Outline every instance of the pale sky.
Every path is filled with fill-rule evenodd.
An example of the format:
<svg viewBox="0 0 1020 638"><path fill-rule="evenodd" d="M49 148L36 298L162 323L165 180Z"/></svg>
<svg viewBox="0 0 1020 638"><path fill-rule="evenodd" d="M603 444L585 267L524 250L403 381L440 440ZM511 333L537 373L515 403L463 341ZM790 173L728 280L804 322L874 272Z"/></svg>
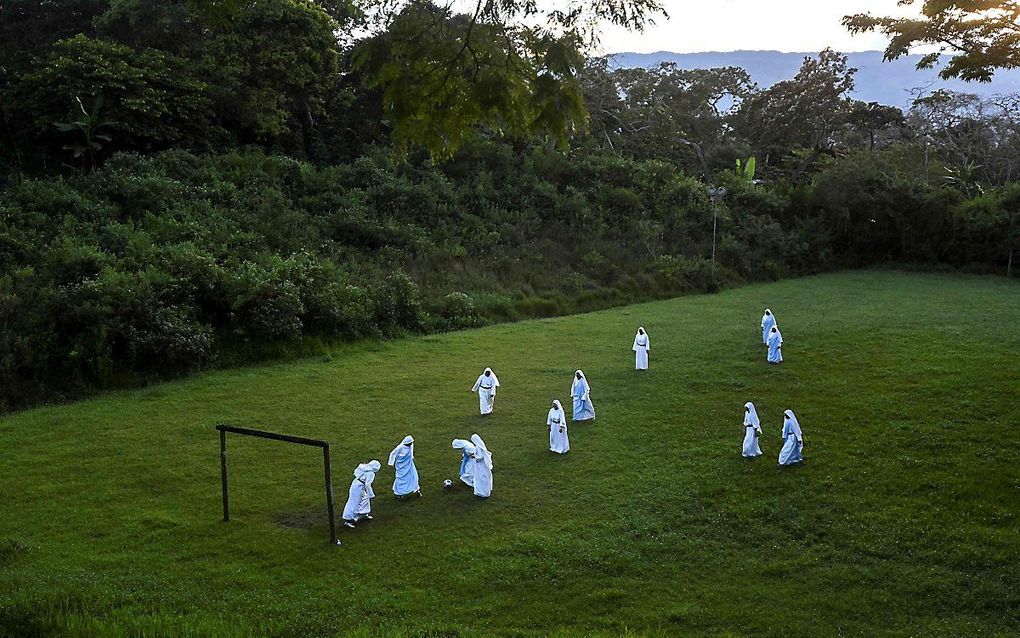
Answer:
<svg viewBox="0 0 1020 638"><path fill-rule="evenodd" d="M850 35L840 23L843 15L868 12L878 15L903 15L916 14L916 9L898 7L896 0L662 0L670 19L662 19L643 33L632 33L614 27L603 30L601 53L635 52L646 53L660 51L689 52L748 50L775 50L787 52L817 52L829 46L843 52L884 49L887 40L880 34Z"/></svg>

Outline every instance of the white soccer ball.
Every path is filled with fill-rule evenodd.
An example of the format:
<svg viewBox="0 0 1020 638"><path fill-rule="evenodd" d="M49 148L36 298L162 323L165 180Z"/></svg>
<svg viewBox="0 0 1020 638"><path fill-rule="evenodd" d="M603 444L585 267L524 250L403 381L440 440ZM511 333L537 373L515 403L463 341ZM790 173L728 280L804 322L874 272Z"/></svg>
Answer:
<svg viewBox="0 0 1020 638"><path fill-rule="evenodd" d="M447 489L451 488L453 484L452 480L448 479L447 479L443 481L443 486L446 490Z"/></svg>

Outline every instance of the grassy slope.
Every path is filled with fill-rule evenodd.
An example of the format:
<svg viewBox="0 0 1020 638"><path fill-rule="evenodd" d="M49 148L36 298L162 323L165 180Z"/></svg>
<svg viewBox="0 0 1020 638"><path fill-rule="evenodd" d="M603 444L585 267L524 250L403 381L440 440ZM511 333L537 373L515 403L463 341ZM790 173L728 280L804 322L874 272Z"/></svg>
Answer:
<svg viewBox="0 0 1020 638"><path fill-rule="evenodd" d="M1020 416L1020 287L1002 279L862 272L809 278L578 316L349 348L326 360L222 372L67 406L33 410L0 421L0 591L4 623L28 622L25 610L58 607L64 627L100 634L119 629L228 634L233 629L279 632L415 631L524 633L573 632L738 635L939 635L1012 634L1020 630L1019 476L1015 438ZM342 536L343 548L328 548L321 506L321 460L316 450L254 440L231 440L233 523L220 523L218 439L211 425L223 421L330 439L340 507L356 462L385 456L404 434L413 433L425 498L397 503L388 488L393 476L386 470L377 478L376 520ZM581 366L590 377L599 420L571 428L572 453L561 458L548 454L544 418L549 399L567 397L572 371ZM458 459L448 442L480 431L495 456L494 496L480 503L465 490L442 493L440 480L454 477ZM782 409L794 408L805 431L805 466L776 467ZM773 307L785 335L786 365L767 368L756 330L762 308ZM494 366L504 386L493 419L483 421L467 388L486 364ZM763 420L765 457L749 462L740 457L742 403L753 399ZM653 370L645 376L632 371L631 338L638 323L651 332Z"/></svg>

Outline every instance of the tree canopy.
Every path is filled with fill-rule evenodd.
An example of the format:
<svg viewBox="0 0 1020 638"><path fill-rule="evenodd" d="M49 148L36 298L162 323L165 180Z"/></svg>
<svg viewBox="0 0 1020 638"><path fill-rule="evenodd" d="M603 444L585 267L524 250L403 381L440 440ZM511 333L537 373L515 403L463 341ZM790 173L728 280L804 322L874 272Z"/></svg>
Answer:
<svg viewBox="0 0 1020 638"><path fill-rule="evenodd" d="M991 81L996 69L1020 69L1020 1L1014 0L900 0L899 5L921 5L921 16L916 18L882 17L866 13L844 16L843 23L853 34L878 30L890 38L885 54L886 60L893 60L909 54L914 47L922 46L935 47L934 51L924 55L918 64L918 68L933 68L945 53L952 57L940 73L941 77L986 82Z"/></svg>

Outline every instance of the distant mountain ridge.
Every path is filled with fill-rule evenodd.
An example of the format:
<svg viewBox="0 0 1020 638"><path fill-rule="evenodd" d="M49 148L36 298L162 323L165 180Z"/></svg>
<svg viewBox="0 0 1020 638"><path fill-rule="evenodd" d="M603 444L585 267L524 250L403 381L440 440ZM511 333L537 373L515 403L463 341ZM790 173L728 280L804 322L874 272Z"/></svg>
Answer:
<svg viewBox="0 0 1020 638"><path fill-rule="evenodd" d="M1020 70L996 72L993 82L985 84L955 80L947 81L938 79L938 69L918 70L914 67L921 56L908 56L892 62L883 62L881 50L847 53L851 67L858 68L854 98L870 102L875 101L908 109L912 99L908 89L929 85L931 90L941 88L987 96L1020 92ZM648 54L626 52L609 55L613 65L626 68L651 67L663 62L673 62L683 69L701 69L728 66L737 66L745 69L760 86L767 87L781 80L793 78L804 58L817 53L790 53L775 51L752 51L676 53L662 51Z"/></svg>

